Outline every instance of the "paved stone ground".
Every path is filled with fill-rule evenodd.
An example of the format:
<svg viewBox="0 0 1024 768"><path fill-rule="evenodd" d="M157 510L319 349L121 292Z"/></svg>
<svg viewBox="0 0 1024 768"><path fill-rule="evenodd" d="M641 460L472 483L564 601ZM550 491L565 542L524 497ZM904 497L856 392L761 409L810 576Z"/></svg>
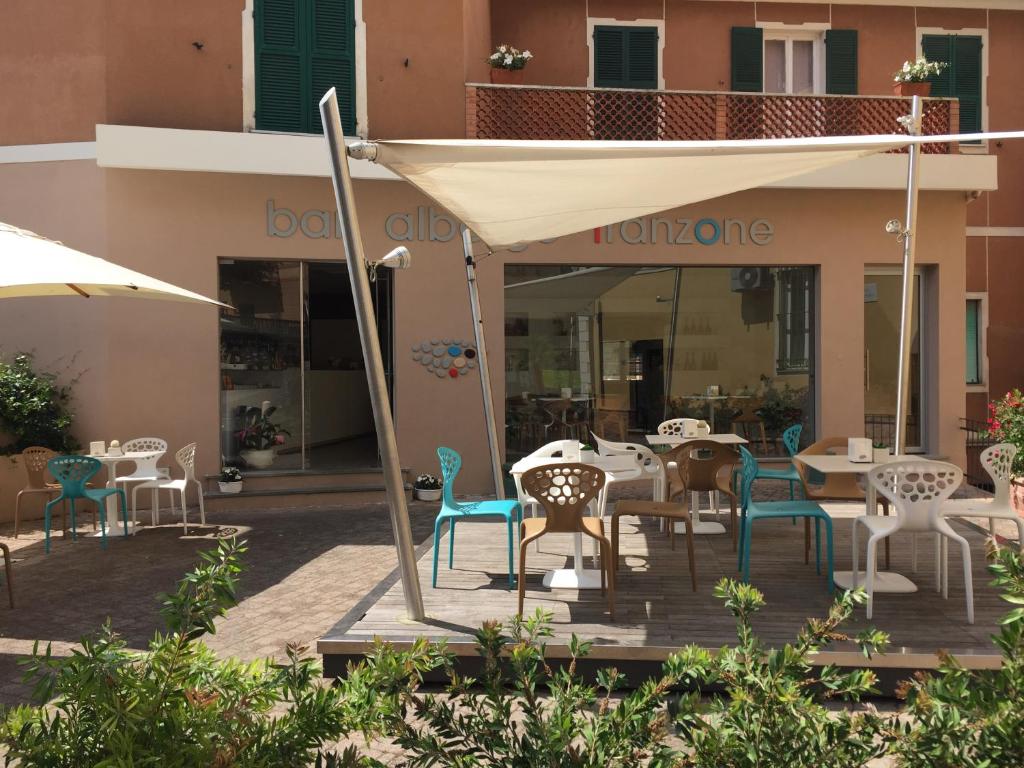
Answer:
<svg viewBox="0 0 1024 768"><path fill-rule="evenodd" d="M42 529L36 524L24 525L19 539L13 539L11 525L0 527L0 539L13 549L17 609L7 610L5 594L0 593L0 703L9 705L27 700L30 692L22 683L18 661L31 654L33 640L53 641L55 654L66 654L79 638L100 626L107 618L132 648L143 648L161 623L157 594L173 589L177 580L195 564L197 551L214 547L217 538L235 535L248 541L247 566L240 583L240 603L221 621L209 644L219 653L247 659L281 655L285 642L297 641L310 646L397 565L390 522L385 505L365 505L343 509L301 509L222 512L209 515L207 528L191 528L187 538L178 524L142 530L128 540L112 540L105 552L94 538L63 541L58 533L49 556L44 555ZM432 531L433 505L412 504L410 512L415 542L423 541Z"/></svg>

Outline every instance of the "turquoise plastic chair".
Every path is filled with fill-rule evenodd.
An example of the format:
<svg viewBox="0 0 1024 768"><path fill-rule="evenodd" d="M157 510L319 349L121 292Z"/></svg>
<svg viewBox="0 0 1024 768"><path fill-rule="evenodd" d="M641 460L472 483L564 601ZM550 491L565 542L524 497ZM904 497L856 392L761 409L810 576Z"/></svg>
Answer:
<svg viewBox="0 0 1024 768"><path fill-rule="evenodd" d="M116 493L120 499L125 538L128 534L128 526L126 496L123 490L115 488L88 488L87 484L101 469L102 463L93 457L72 455L62 455L50 459L47 463L48 469L61 485L62 491L59 496L46 504L44 524L45 536L45 552L50 553L50 543L51 507L66 499L70 502L70 515L72 539L77 540L75 499L85 499L97 504L102 539L100 544L106 548L106 498Z"/></svg>
<svg viewBox="0 0 1024 768"><path fill-rule="evenodd" d="M449 526L449 551L448 566L450 570L453 566L455 527L457 521L485 517L501 517L506 521L508 532L508 577L510 589L514 584L513 552L515 540L515 531L522 521L522 510L518 500L498 500L471 502L457 502L454 496L454 481L461 467L461 456L451 448L439 447L437 453L440 461L443 480L443 501L441 510L436 519L434 529L432 587L437 587L438 556L440 536L442 523L447 519Z"/></svg>
<svg viewBox="0 0 1024 768"><path fill-rule="evenodd" d="M759 465L754 479L767 479L788 481L791 501L795 498L795 486L801 482L800 476L792 460L799 448L799 442L802 430L802 424L796 424L786 429L782 435L782 441L791 460L789 466L783 469L776 469L764 468Z"/></svg>
<svg viewBox="0 0 1024 768"><path fill-rule="evenodd" d="M741 509L738 554L739 552L738 570L742 570L744 582L749 582L752 532L754 520L793 517L813 518L815 522L816 562L816 571L820 574L821 570L820 553L821 547L820 526L824 521L826 537L828 585L830 593L834 589L833 578L833 533L831 517L815 502L804 500L769 502L753 502L752 497L752 487L758 471L757 461L745 447L739 446L742 460L741 479Z"/></svg>

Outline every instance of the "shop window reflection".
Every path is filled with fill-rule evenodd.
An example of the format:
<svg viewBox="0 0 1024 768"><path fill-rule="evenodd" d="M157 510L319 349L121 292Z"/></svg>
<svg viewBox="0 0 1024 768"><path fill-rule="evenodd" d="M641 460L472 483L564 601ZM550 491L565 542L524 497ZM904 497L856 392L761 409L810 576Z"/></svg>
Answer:
<svg viewBox="0 0 1024 768"><path fill-rule="evenodd" d="M813 436L814 269L810 267L586 267L514 265L505 267L506 351L506 444L509 457L523 456L550 440L572 438L589 441L591 431L604 439L640 441L665 419L686 416L708 420L716 432L736 431L748 437L757 453L781 452L780 434L794 422L804 423L804 435Z"/></svg>

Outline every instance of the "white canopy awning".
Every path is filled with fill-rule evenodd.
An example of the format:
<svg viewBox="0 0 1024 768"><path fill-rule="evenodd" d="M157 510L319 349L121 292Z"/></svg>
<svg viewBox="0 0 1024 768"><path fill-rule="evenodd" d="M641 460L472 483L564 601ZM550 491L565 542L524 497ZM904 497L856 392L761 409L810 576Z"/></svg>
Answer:
<svg viewBox="0 0 1024 768"><path fill-rule="evenodd" d="M574 233L760 186L914 143L940 143L1024 136L1024 132L942 136L885 135L728 141L613 141L400 140L375 142L376 162L387 166L454 214L492 248L496 249Z"/></svg>

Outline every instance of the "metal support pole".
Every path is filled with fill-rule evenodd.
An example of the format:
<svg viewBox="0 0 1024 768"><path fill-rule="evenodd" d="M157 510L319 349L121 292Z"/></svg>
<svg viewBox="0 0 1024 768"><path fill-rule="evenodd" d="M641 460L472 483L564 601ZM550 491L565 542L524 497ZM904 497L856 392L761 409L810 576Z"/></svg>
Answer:
<svg viewBox="0 0 1024 768"><path fill-rule="evenodd" d="M487 432L491 466L497 499L504 499L504 486L502 473L500 447L498 439L497 424L489 375L489 368L476 274L475 262L472 252L471 234L467 227L462 227L462 239L466 268L468 288L480 378L485 424Z"/></svg>
<svg viewBox="0 0 1024 768"><path fill-rule="evenodd" d="M903 273L897 398L894 449L896 455L904 455L906 444L906 425L910 384L910 362L912 342L912 322L914 315L914 296L916 225L919 191L919 162L920 144L914 143L908 148L908 168L906 210L901 236L903 240ZM908 132L912 135L920 135L923 110L922 97L913 96L910 119L906 123Z"/></svg>
<svg viewBox="0 0 1024 768"><path fill-rule="evenodd" d="M331 168L341 233L353 296L353 300L365 365L389 508L396 545L408 618L414 621L421 621L425 616L415 558L410 524L386 380L359 226L356 214L355 199L348 167L348 160L335 89L331 88L320 101L319 106L331 162Z"/></svg>

